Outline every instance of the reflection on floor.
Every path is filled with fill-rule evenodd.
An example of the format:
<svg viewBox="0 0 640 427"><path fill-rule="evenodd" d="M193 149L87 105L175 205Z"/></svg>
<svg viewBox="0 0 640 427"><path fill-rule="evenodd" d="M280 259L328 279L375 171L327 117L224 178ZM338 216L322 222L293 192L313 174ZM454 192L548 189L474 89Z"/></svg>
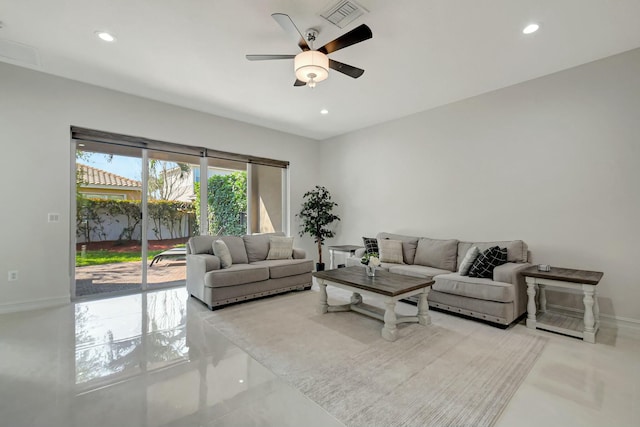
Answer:
<svg viewBox="0 0 640 427"><path fill-rule="evenodd" d="M337 426L341 425L321 408L279 379L203 321L209 312L203 305L188 297L184 287L79 303L60 308L0 316L0 403L1 425L14 426L224 426L228 425Z"/></svg>
<svg viewBox="0 0 640 427"><path fill-rule="evenodd" d="M184 287L121 297L76 303L63 307L0 316L0 424L13 427L32 426L335 426L341 425L321 408L281 380L220 334L206 320L211 314L203 305L188 296ZM575 339L539 331L524 331L546 334L550 339L543 353L497 423L497 427L516 426L639 426L640 376L640 333L632 330L603 329L598 334L598 345L587 344ZM447 313L431 313L434 323L444 320Z"/></svg>

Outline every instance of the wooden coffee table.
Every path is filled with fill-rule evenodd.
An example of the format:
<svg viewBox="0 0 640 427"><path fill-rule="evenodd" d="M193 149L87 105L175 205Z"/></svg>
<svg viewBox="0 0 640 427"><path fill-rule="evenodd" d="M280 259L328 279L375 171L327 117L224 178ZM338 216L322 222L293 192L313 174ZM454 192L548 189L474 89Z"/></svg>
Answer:
<svg viewBox="0 0 640 427"><path fill-rule="evenodd" d="M375 277L368 277L363 267L355 266L313 273L320 287L320 297L318 309L318 313L323 314L329 312L354 311L384 321L384 326L381 333L382 337L389 341L395 341L397 337L397 324L408 322L418 323L422 325L427 325L431 323L428 306L427 297L430 287L434 282L432 278L419 278L391 273L382 270L378 270ZM327 283L352 292L350 304L330 306L327 301ZM419 294L418 311L417 316L397 316L395 312L396 301ZM362 295L381 297L385 304L384 310L363 303Z"/></svg>

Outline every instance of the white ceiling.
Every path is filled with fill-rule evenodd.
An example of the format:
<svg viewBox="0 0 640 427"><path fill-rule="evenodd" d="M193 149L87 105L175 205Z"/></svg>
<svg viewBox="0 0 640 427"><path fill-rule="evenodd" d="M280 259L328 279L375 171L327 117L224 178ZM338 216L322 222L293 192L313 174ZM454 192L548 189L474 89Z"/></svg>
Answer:
<svg viewBox="0 0 640 427"><path fill-rule="evenodd" d="M358 0L369 12L341 30L318 15L335 1L287 0L0 0L0 41L17 43L38 50L37 66L0 56L0 60L88 83L316 139L323 139L501 88L621 52L640 47L640 0ZM298 54L299 48L270 16L274 11L289 14L301 31L311 27L321 29L316 48L364 22L372 29L374 38L331 54L330 58L366 69L365 75L355 80L334 71L314 89L294 86L293 61L248 62L244 54ZM95 30L108 30L117 36L117 42L109 45L95 38ZM525 37L520 31L532 20L541 24L539 32ZM331 112L324 117L318 113L323 107Z"/></svg>

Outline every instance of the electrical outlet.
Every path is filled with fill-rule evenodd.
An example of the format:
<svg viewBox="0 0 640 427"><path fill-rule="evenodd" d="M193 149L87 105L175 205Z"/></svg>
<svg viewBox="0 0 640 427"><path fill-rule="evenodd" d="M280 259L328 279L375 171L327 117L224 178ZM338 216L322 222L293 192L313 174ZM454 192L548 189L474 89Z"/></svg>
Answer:
<svg viewBox="0 0 640 427"><path fill-rule="evenodd" d="M58 213L48 213L48 222L50 223L59 222L60 218L60 214Z"/></svg>
<svg viewBox="0 0 640 427"><path fill-rule="evenodd" d="M9 271L8 274L8 281L17 281L18 279L18 272L17 270L15 271Z"/></svg>

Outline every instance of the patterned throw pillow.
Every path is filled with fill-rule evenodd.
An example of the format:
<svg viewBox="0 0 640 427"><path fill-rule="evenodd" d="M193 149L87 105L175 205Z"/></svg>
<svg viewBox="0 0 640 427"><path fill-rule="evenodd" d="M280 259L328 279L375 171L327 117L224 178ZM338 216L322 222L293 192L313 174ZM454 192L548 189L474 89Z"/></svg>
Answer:
<svg viewBox="0 0 640 427"><path fill-rule="evenodd" d="M269 236L269 251L266 259L268 260L291 259L293 251L293 237Z"/></svg>
<svg viewBox="0 0 640 427"><path fill-rule="evenodd" d="M468 276L471 268L474 263L480 254L479 248L473 245L467 252L464 258L461 262L458 272L461 276Z"/></svg>
<svg viewBox="0 0 640 427"><path fill-rule="evenodd" d="M402 241L399 240L383 239L378 242L379 251L379 258L381 262L393 263L400 264L404 264L403 255Z"/></svg>
<svg viewBox="0 0 640 427"><path fill-rule="evenodd" d="M379 252L378 243L376 238L372 238L362 237L365 248L365 254L379 254Z"/></svg>
<svg viewBox="0 0 640 427"><path fill-rule="evenodd" d="M507 262L507 249L494 246L483 251L478 257L469 270L469 276L472 277L493 279L493 272L494 268Z"/></svg>
<svg viewBox="0 0 640 427"><path fill-rule="evenodd" d="M231 267L232 263L232 259L231 254L226 244L223 240L218 239L214 241L213 245L213 249L214 255L220 258L221 268L225 269Z"/></svg>

